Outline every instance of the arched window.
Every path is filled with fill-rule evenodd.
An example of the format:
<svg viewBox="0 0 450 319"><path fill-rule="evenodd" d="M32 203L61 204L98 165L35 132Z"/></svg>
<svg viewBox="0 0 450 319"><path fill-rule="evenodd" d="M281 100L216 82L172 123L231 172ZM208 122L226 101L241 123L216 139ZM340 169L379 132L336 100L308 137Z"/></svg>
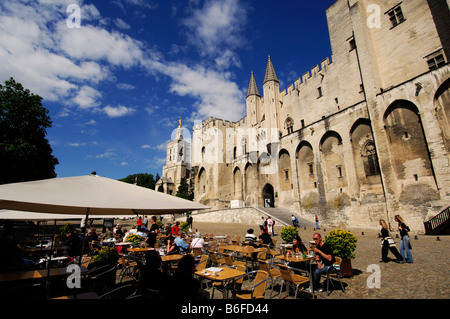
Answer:
<svg viewBox="0 0 450 319"><path fill-rule="evenodd" d="M363 160L364 170L367 176L379 175L380 174L377 155L374 142L372 140L368 140L364 145L361 150L361 155Z"/></svg>
<svg viewBox="0 0 450 319"><path fill-rule="evenodd" d="M285 127L287 131L287 134L289 134L293 133L293 129L294 123L293 119L290 117L288 117L285 122Z"/></svg>

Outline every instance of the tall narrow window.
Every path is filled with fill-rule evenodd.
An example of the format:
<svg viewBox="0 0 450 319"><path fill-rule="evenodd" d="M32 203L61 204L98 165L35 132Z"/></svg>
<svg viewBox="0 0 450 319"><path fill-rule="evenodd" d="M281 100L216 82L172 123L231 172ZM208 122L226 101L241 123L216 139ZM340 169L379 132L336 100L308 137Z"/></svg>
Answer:
<svg viewBox="0 0 450 319"><path fill-rule="evenodd" d="M313 175L314 174L313 163L308 163L307 166L308 164L309 171L309 175Z"/></svg>
<svg viewBox="0 0 450 319"><path fill-rule="evenodd" d="M292 118L288 117L285 122L285 126L287 131L287 134L289 134L293 133L294 120L293 122Z"/></svg>
<svg viewBox="0 0 450 319"><path fill-rule="evenodd" d="M363 163L366 176L380 175L378 160L375 148L375 144L370 140L366 142L367 143L363 146L362 155Z"/></svg>
<svg viewBox="0 0 450 319"><path fill-rule="evenodd" d="M442 66L446 63L443 55L441 54L428 60L427 61L429 69L432 70L436 69Z"/></svg>
<svg viewBox="0 0 450 319"><path fill-rule="evenodd" d="M406 20L405 19L400 5L399 5L394 8L388 11L387 13L392 24L392 27L394 27Z"/></svg>

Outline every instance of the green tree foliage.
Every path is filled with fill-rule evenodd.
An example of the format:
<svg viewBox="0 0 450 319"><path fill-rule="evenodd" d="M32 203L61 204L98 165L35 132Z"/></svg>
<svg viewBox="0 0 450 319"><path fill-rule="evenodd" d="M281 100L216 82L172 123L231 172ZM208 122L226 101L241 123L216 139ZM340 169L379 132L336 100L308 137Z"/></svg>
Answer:
<svg viewBox="0 0 450 319"><path fill-rule="evenodd" d="M12 78L4 82L4 86L0 83L0 184L28 181L51 178L56 177L55 169L55 165L59 164L58 159L52 155L52 149L46 137L47 134L46 129L51 127L52 122L48 114L48 110L42 106L42 97L34 94L17 82Z"/></svg>
<svg viewBox="0 0 450 319"><path fill-rule="evenodd" d="M155 185L156 183L159 179L159 175L157 174L155 179L152 174L143 173L139 173L139 174L128 175L128 176L119 180L127 183L134 184L137 182L137 185L140 186L152 189L153 190L155 189Z"/></svg>
<svg viewBox="0 0 450 319"><path fill-rule="evenodd" d="M176 196L179 197L190 200L193 200L194 198L194 194L190 188L186 178L181 178L180 184L178 188Z"/></svg>

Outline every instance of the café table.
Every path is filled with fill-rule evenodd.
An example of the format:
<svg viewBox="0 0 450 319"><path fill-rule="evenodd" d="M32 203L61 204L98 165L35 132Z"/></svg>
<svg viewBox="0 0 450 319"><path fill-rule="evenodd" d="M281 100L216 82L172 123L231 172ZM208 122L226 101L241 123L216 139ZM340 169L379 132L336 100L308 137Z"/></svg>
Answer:
<svg viewBox="0 0 450 319"><path fill-rule="evenodd" d="M173 254L171 255L161 255L162 262L169 262L178 261L185 255L177 254Z"/></svg>
<svg viewBox="0 0 450 319"><path fill-rule="evenodd" d="M200 271L195 272L195 274L203 278L216 282L222 282L224 287L223 292L223 299L226 299L228 295L228 291L227 286L228 285L237 278L245 274L245 272L233 268L225 267L210 267Z"/></svg>
<svg viewBox="0 0 450 319"><path fill-rule="evenodd" d="M224 241L228 238L227 237L226 235L222 235L220 236L214 236L214 239L218 242L226 242Z"/></svg>
<svg viewBox="0 0 450 319"><path fill-rule="evenodd" d="M66 267L62 268L54 268L38 270L22 271L17 271L4 273L0 274L0 283L5 282L18 281L34 279L42 279L48 277L56 277L70 275L72 272L67 272L67 268ZM85 267L81 266L81 272L83 273L89 271Z"/></svg>
<svg viewBox="0 0 450 319"><path fill-rule="evenodd" d="M100 299L99 295L97 293L93 292L85 292L87 293L83 293L77 294L76 299ZM62 296L53 298L50 299L60 299L65 300L74 299L74 295L70 295L66 296Z"/></svg>
<svg viewBox="0 0 450 319"><path fill-rule="evenodd" d="M146 252L150 251L155 250L155 248L149 247L136 247L134 248L128 248L130 249L126 250L132 254L136 254L137 256L137 258L144 259L145 255Z"/></svg>
<svg viewBox="0 0 450 319"><path fill-rule="evenodd" d="M307 268L309 268L308 274L311 282L312 282L312 270L311 272L312 266L312 262L310 261L314 261L314 257L307 255L304 259L302 255L298 254L292 254L288 255L283 255L277 256L278 259L283 260L284 260L287 266L289 262L293 262L298 263L303 262L307 263Z"/></svg>

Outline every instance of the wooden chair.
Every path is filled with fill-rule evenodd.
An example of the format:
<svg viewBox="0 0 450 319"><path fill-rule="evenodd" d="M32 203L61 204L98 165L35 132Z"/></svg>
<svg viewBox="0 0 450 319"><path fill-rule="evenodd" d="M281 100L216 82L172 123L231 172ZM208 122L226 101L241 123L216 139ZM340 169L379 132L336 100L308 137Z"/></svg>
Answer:
<svg viewBox="0 0 450 319"><path fill-rule="evenodd" d="M235 280L229 283L228 284L226 288L227 288L227 293L231 292L234 297L236 293L236 292L240 291L245 276L241 276L238 280ZM214 299L214 293L215 289L220 290L223 292L224 286L223 282L214 282L212 285L211 299ZM245 266L241 265L236 265L236 269L241 271L245 271Z"/></svg>
<svg viewBox="0 0 450 319"><path fill-rule="evenodd" d="M121 283L125 277L130 278L136 281L138 280L137 275L138 268L138 264L135 257L133 257L130 255L122 255L118 262L118 266L122 269L118 276L119 283Z"/></svg>
<svg viewBox="0 0 450 319"><path fill-rule="evenodd" d="M234 260L233 262L232 255L230 254L225 254L224 252L223 256L224 256L225 263L228 267L232 267L234 268L239 265L246 267L246 262L242 261L238 261Z"/></svg>
<svg viewBox="0 0 450 319"><path fill-rule="evenodd" d="M296 270L300 271L302 270L290 267L280 264L278 266L280 270L282 281L282 282L280 290L279 298L281 298L282 288L283 288L283 284L286 283L287 291L287 297L289 297L289 294L290 284L294 285L296 287L296 291L294 297L296 300L298 291L300 285L310 282L309 278L307 277L296 274L291 273L291 270ZM314 298L314 292L315 291L311 290L311 294L312 294Z"/></svg>
<svg viewBox="0 0 450 319"><path fill-rule="evenodd" d="M271 259L271 263L274 264L274 260L280 256L282 256L282 253L276 251L276 250L269 247L267 249L267 254Z"/></svg>
<svg viewBox="0 0 450 319"><path fill-rule="evenodd" d="M332 293L329 290L329 286L330 282L334 285L333 281L332 283L332 278L336 278L339 282L342 290L345 294L345 289L343 284L341 280L342 276L341 272L340 267L342 260L340 257L335 257L335 261L336 261L333 265L333 269L330 269L326 276L327 286L327 291L328 295Z"/></svg>
<svg viewBox="0 0 450 319"><path fill-rule="evenodd" d="M268 261L260 259L258 261L260 271L261 270L263 270L267 272L272 280L271 286L272 288L271 293L269 298L272 298L273 291L274 287L274 283L276 279L281 277L281 273L279 269L275 268L270 268Z"/></svg>
<svg viewBox="0 0 450 319"><path fill-rule="evenodd" d="M203 255L203 252L201 248L199 248L193 247L192 250L192 252L191 252L194 257L197 257Z"/></svg>
<svg viewBox="0 0 450 319"><path fill-rule="evenodd" d="M253 271L242 276L240 277L244 277L251 274L256 273L251 289L248 291L241 291L234 296L239 299L263 299L265 298L265 294L267 283L268 278L269 276L267 272L262 270L256 270L258 271Z"/></svg>
<svg viewBox="0 0 450 319"><path fill-rule="evenodd" d="M199 262L196 266L197 271L201 271L205 269L208 261L208 255L201 255L200 261Z"/></svg>
<svg viewBox="0 0 450 319"><path fill-rule="evenodd" d="M217 258L216 252L212 252L210 251L207 253L209 254L209 258L211 262L211 264L215 266L219 266L227 263L225 261L223 258Z"/></svg>

